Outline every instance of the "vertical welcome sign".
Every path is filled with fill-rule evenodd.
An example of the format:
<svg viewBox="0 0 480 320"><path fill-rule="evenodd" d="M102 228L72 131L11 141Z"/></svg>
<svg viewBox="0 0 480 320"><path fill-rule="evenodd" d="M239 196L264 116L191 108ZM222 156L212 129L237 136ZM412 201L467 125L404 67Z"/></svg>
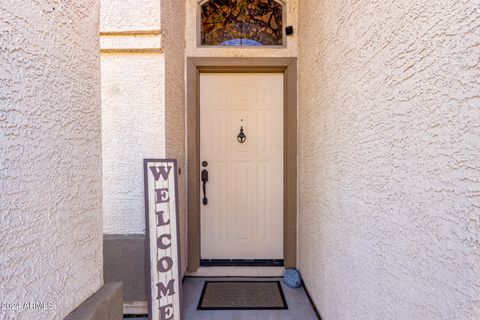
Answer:
<svg viewBox="0 0 480 320"><path fill-rule="evenodd" d="M181 307L181 290L180 267L179 240L178 213L177 162L171 159L144 159L145 201L148 253L147 271L149 275L149 320L182 320Z"/></svg>

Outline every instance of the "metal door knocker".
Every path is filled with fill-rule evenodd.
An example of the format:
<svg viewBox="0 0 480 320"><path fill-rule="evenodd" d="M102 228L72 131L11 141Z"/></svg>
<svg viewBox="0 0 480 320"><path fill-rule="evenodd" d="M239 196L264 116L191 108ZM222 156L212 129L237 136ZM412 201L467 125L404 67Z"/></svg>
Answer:
<svg viewBox="0 0 480 320"><path fill-rule="evenodd" d="M246 136L244 132L243 126L241 126L240 132L237 137L237 139L240 143L244 143L245 142L247 137Z"/></svg>

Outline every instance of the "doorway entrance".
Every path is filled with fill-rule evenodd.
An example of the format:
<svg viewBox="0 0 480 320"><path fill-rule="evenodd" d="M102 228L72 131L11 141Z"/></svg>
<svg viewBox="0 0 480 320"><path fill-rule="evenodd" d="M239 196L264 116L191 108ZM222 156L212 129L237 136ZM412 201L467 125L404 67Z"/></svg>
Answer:
<svg viewBox="0 0 480 320"><path fill-rule="evenodd" d="M239 261L253 262L270 261L276 266L280 260L287 267L296 267L296 132L296 58L187 58L187 130L188 188L188 272L196 272L202 261L230 261L235 264Z"/></svg>
<svg viewBox="0 0 480 320"><path fill-rule="evenodd" d="M284 73L200 73L200 111L201 207L201 258L204 263L213 262L252 260L283 260L283 176L284 134L283 130L284 80Z"/></svg>

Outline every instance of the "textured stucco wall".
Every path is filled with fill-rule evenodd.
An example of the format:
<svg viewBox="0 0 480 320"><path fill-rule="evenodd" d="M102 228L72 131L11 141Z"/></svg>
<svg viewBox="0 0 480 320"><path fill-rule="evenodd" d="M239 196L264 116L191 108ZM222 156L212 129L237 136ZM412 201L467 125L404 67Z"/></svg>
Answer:
<svg viewBox="0 0 480 320"><path fill-rule="evenodd" d="M165 153L165 118L163 93L164 89L164 58L162 54L101 54L102 95L103 179L104 201L104 232L108 234L145 234L143 159L149 157L163 157Z"/></svg>
<svg viewBox="0 0 480 320"><path fill-rule="evenodd" d="M186 43L186 56L217 57L297 57L298 27L298 0L287 0L283 1L287 6L286 22L285 26L293 25L294 29L294 34L287 37L287 46L284 48L240 48L230 47L202 48L197 45L197 27L199 14L198 7L199 0L186 0L186 31L185 35Z"/></svg>
<svg viewBox="0 0 480 320"><path fill-rule="evenodd" d="M178 177L180 229L181 241L181 253L182 271L186 269L187 256L186 201L186 188L185 125L185 55L185 2L181 1L161 0L161 16L162 46L165 56L165 72L164 76L165 80L164 94L165 108L165 150L167 158L173 158L178 160L179 169L181 173Z"/></svg>
<svg viewBox="0 0 480 320"><path fill-rule="evenodd" d="M109 234L145 234L143 164L143 159L149 157L165 157L165 151L164 67L165 57L161 51L160 18L160 0L135 0L131 1L101 0L100 32L123 32L138 31L143 32L158 31L152 34L101 35L102 113L104 213L104 233ZM131 53L127 52L103 52L109 49L125 49L144 50L144 52ZM158 52L146 52L155 48Z"/></svg>
<svg viewBox="0 0 480 320"><path fill-rule="evenodd" d="M299 103L299 266L314 301L325 320L364 319L480 319L480 31L480 10L478 1L378 1L374 0L352 1L301 0L300 4Z"/></svg>
<svg viewBox="0 0 480 320"><path fill-rule="evenodd" d="M109 9L116 6L118 1L102 0L101 30L105 33L101 35L102 57L102 89L104 180L104 233L109 234L145 234L143 165L142 158L167 157L176 158L182 171L179 177L180 209L180 224L182 240L182 261L184 265L186 261L185 164L185 115L184 94L185 5L184 1L128 1L128 4L121 4L131 9L120 12ZM107 32L139 31L144 32L157 30L161 32L137 35L129 34L111 35ZM142 50L159 49L159 52L118 52L112 53L109 49L127 49ZM131 11L135 8L142 11L141 15Z"/></svg>
<svg viewBox="0 0 480 320"><path fill-rule="evenodd" d="M0 319L62 319L102 285L102 214L101 153L101 121L98 46L98 33L99 3L95 0L77 2L45 1L31 2L0 1L0 271ZM26 310L23 303L46 303L47 310ZM2 303L20 303L9 306ZM16 310L4 310L12 307Z"/></svg>
<svg viewBox="0 0 480 320"><path fill-rule="evenodd" d="M138 31L158 29L160 22L160 0L101 0L100 27L100 31Z"/></svg>

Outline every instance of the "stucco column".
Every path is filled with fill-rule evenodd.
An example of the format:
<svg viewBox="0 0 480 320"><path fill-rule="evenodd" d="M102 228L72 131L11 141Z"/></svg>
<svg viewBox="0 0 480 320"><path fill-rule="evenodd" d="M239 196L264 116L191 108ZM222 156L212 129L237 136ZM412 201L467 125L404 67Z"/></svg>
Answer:
<svg viewBox="0 0 480 320"><path fill-rule="evenodd" d="M40 2L4 1L0 3L0 240L0 319L62 319L103 285L102 242L102 175L100 83L98 44L99 0Z"/></svg>

